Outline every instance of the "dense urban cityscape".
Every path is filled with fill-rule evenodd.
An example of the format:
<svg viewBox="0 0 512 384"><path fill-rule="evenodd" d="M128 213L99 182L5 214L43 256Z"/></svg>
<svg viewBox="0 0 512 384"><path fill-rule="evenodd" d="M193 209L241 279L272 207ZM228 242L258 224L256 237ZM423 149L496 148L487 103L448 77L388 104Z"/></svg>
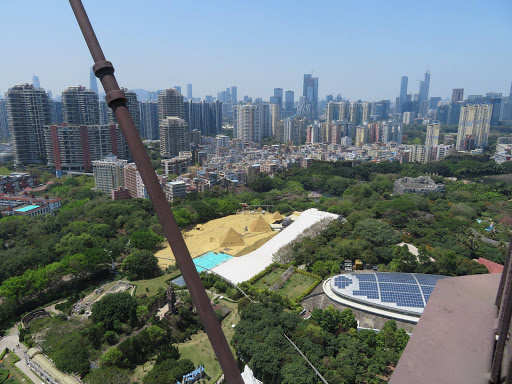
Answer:
<svg viewBox="0 0 512 384"><path fill-rule="evenodd" d="M0 384L380 384L440 383L489 384L512 383L512 91L512 83L501 67L507 55L489 57L487 49L502 41L510 27L492 23L494 39L469 61L465 48L483 41L472 32L448 39L455 15L490 26L493 17L502 21L510 5L496 3L462 12L455 4L432 4L417 15L413 5L395 6L343 4L343 23L339 22L340 4L322 4L299 13L280 5L237 4L233 7L204 4L200 13L188 4L160 2L145 6L128 0L119 11L124 25L123 44L129 42L130 57L113 55L124 46L102 36L97 42L80 0L69 2L94 60L73 74L45 63L53 48L41 52L40 36L31 36L32 51L6 45L9 56L32 54L30 66L20 57L19 70L8 60L0 60L5 69L0 92ZM66 23L41 22L56 46L77 36ZM105 15L119 5L89 3L91 25L104 35ZM438 25L428 37L410 31L434 15ZM367 22L359 24L349 11L371 6ZM87 50L82 40L67 45L69 63L76 61L77 47ZM32 4L38 9L70 17L61 6ZM105 56L116 58L120 89L112 65L96 48L105 40ZM0 12L19 12L14 2L3 3ZM283 30L265 27L285 18ZM332 39L338 31L343 40L339 50ZM294 47L317 49L295 56ZM223 46L230 46L229 60L225 60ZM465 64L454 64L460 51ZM243 36L232 32L243 26ZM256 24L261 32L248 33Z"/></svg>

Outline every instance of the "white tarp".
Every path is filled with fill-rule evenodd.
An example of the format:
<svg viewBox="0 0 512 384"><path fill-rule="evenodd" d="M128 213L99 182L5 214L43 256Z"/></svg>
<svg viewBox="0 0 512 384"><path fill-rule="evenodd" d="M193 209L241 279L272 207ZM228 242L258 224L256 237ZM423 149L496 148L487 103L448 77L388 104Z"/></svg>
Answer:
<svg viewBox="0 0 512 384"><path fill-rule="evenodd" d="M325 212L312 208L305 211L291 224L258 249L244 256L235 257L212 269L216 273L220 275L235 284L248 280L263 270L272 263L273 254L283 246L288 244L294 240L307 229L316 223L323 220L333 220L339 217L338 215Z"/></svg>

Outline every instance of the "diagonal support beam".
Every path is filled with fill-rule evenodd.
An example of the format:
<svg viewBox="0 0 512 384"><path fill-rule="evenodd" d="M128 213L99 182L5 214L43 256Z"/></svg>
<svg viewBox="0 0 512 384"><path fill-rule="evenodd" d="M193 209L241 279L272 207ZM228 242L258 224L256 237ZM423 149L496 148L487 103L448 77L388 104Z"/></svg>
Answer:
<svg viewBox="0 0 512 384"><path fill-rule="evenodd" d="M222 370L229 384L243 384L243 380L227 341L194 265L188 249L162 189L128 109L126 97L120 89L114 74L113 64L106 60L81 0L69 0L71 6L94 61L93 71L100 80L106 93L106 101L113 110L149 195L168 242L175 256L194 303Z"/></svg>

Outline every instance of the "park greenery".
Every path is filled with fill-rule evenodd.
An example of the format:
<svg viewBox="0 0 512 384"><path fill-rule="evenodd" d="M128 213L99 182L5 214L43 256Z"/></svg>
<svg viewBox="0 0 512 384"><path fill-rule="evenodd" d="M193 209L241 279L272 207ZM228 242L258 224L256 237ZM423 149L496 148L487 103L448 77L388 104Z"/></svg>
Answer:
<svg viewBox="0 0 512 384"><path fill-rule="evenodd" d="M309 320L302 320L296 312L288 312L274 302L268 305L250 303L246 300L240 302L241 320L236 327L232 343L236 350L240 365L248 364L259 379L266 383L299 384L322 383L314 372L284 336L288 336L307 357L329 383L338 384L367 383L372 384L385 383L407 343L409 337L403 329L397 329L395 321L389 320L378 334L370 330L356 331L357 323L351 310L347 309L341 312L331 306L324 310L315 309Z"/></svg>
<svg viewBox="0 0 512 384"><path fill-rule="evenodd" d="M315 208L338 214L343 218L334 221L315 236L304 236L275 258L282 265L273 265L260 276L242 286L260 304L250 304L235 287L212 275L201 275L205 287L240 303L242 322L237 326L233 344L240 359L249 363L263 382L315 382L316 378L282 335L286 333L306 354L331 383L378 383L388 376L405 345L408 337L391 322L377 335L370 331L355 332L351 313L332 310L316 311L308 321L300 320L295 310L300 307L300 300L323 278L338 273L345 260L361 260L368 265L379 265L380 270L458 275L486 273L487 269L474 261L479 256L503 264L512 221L511 197L512 184L503 182L480 183L483 176L512 174L512 164L498 165L484 156L467 157L463 156L423 165L418 164L326 162L315 161L309 169L294 168L272 177L262 174L245 187L227 191L217 187L205 193L190 194L169 204L181 229L238 212L242 204L267 205L283 214ZM30 330L20 332L20 339L29 346L37 344L66 372L82 374L85 383L125 383L131 381L138 366L149 364L149 368L137 378L147 384L173 382L194 367L188 359L181 359L173 344L185 342L202 328L186 290L177 291L182 304L170 323L156 318L155 313L165 302L165 286L178 274L162 275L154 255L163 242L163 232L150 202L142 199L114 201L92 190L91 178L84 177L56 179L45 194L63 198L63 207L53 215L37 217L7 217L0 219L0 331L24 313L58 300L66 300L55 307L66 314L35 321ZM138 288L134 298L127 293L107 295L93 306L91 317L84 321L67 318L74 303L105 281L114 278L131 279ZM446 194L416 195L393 195L393 182L400 177L426 175L446 184ZM275 292L268 290L290 264L295 268L293 284L285 285ZM403 241L419 247L417 256L397 244ZM108 274L114 262L118 269L118 276ZM100 369L90 370L90 361L96 362ZM145 281L159 280L158 289ZM308 197L311 191L319 192L322 197ZM491 222L494 230L486 231Z"/></svg>

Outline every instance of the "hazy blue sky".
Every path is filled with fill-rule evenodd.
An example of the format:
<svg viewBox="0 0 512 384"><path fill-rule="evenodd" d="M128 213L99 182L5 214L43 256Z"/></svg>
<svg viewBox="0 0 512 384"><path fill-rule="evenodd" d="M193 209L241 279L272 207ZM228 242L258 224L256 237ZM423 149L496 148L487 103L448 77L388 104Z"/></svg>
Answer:
<svg viewBox="0 0 512 384"><path fill-rule="evenodd" d="M512 52L510 45L512 34L512 0L462 1L457 0L401 1L370 0L362 1L314 1L290 0L257 1L83 0L107 58L114 63L120 86L153 90L181 84L184 92L187 83L192 83L195 97L216 93L232 85L237 85L239 100L244 94L268 99L276 86L302 94L302 74L312 72L319 77L319 97L339 93L345 98L370 100L393 99L398 95L401 75L409 76L409 92L417 92L419 82L428 66L431 72L430 96L449 97L453 88L464 87L467 95L494 91L508 93L512 79ZM58 94L69 85L89 85L89 71L92 61L68 3L63 0L0 0L0 32L1 36L0 77L0 94L12 85L31 81L33 73L39 75L41 86Z"/></svg>

